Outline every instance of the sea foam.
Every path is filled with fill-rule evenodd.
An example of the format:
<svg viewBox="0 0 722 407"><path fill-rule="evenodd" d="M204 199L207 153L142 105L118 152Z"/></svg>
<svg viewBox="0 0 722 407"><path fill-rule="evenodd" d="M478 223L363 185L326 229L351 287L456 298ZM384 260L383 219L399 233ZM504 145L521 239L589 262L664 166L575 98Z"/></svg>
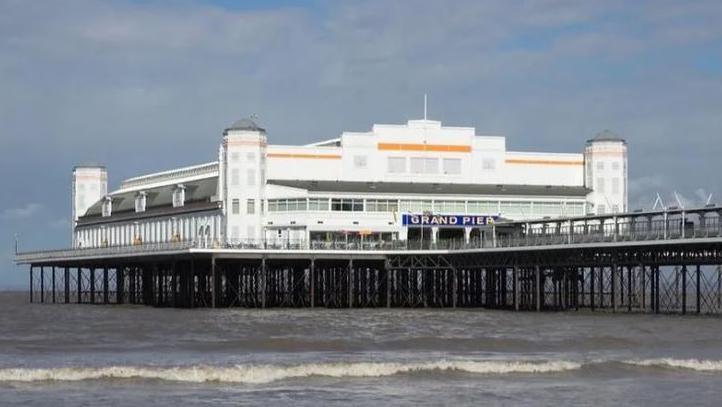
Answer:
<svg viewBox="0 0 722 407"><path fill-rule="evenodd" d="M687 369L697 371L711 372L722 371L722 361L716 360L684 359L662 358L658 358L656 359L648 359L632 361L626 361L623 363L639 366L668 368Z"/></svg>
<svg viewBox="0 0 722 407"><path fill-rule="evenodd" d="M73 381L108 379L148 379L181 382L221 382L258 384L287 379L310 377L380 377L408 373L439 371L453 371L480 374L528 374L551 373L579 369L582 365L568 361L449 361L442 361L403 363L383 362L313 363L287 366L277 365L239 365L226 367L205 365L168 367L142 366L76 367L40 368L8 368L0 369L0 382Z"/></svg>

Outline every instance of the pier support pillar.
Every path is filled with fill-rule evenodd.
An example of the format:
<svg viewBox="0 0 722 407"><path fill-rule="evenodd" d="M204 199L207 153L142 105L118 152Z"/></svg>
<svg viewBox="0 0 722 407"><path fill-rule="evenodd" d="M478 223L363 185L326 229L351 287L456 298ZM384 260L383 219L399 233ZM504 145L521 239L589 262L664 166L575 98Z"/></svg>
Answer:
<svg viewBox="0 0 722 407"><path fill-rule="evenodd" d="M701 313L701 266L698 264L696 267L696 313L699 314Z"/></svg>
<svg viewBox="0 0 722 407"><path fill-rule="evenodd" d="M353 309L354 300L353 302L354 290L354 272L353 259L349 259L348 266L348 307Z"/></svg>
<svg viewBox="0 0 722 407"><path fill-rule="evenodd" d="M95 303L95 268L91 268L89 269L90 279L90 303L93 304Z"/></svg>
<svg viewBox="0 0 722 407"><path fill-rule="evenodd" d="M518 274L518 267L515 265L513 268L513 301L514 309L515 311L519 311L519 295Z"/></svg>
<svg viewBox="0 0 722 407"><path fill-rule="evenodd" d="M108 305L109 301L109 282L108 269L106 265L103 270L103 303Z"/></svg>
<svg viewBox="0 0 722 407"><path fill-rule="evenodd" d="M34 275L33 277L34 269L34 265L30 264L29 279L29 283L30 287L29 294L30 303L33 303L34 282Z"/></svg>
<svg viewBox="0 0 722 407"><path fill-rule="evenodd" d="M535 283L536 289L536 310L537 312L541 311L541 291L542 293L541 284L541 271L537 265L536 267L536 285Z"/></svg>
<svg viewBox="0 0 722 407"><path fill-rule="evenodd" d="M52 265L52 273L51 277L52 287L52 303L56 303L56 267Z"/></svg>
<svg viewBox="0 0 722 407"><path fill-rule="evenodd" d="M315 259L311 258L309 267L310 283L310 307L313 308L315 307Z"/></svg>
<svg viewBox="0 0 722 407"><path fill-rule="evenodd" d="M64 269L64 303L68 304L69 302L70 304L70 272L68 267L66 266Z"/></svg>
<svg viewBox="0 0 722 407"><path fill-rule="evenodd" d="M216 264L216 260L213 255L211 258L211 298L212 308L217 308L217 294L218 286L217 279Z"/></svg>
<svg viewBox="0 0 722 407"><path fill-rule="evenodd" d="M44 303L44 266L41 266L40 269L40 281L41 285L40 296L40 302L43 303Z"/></svg>
<svg viewBox="0 0 722 407"><path fill-rule="evenodd" d="M627 306L628 312L632 312L632 302L633 296L632 289L632 285L633 267L628 265L627 270L627 292L628 302Z"/></svg>
<svg viewBox="0 0 722 407"><path fill-rule="evenodd" d="M688 266L684 265L681 270L682 282L682 315L686 315L687 303L687 267Z"/></svg>
<svg viewBox="0 0 722 407"><path fill-rule="evenodd" d="M258 291L261 297L261 307L266 309L266 280L267 276L266 269L266 259L265 257L261 259L260 271L260 275L258 280L260 286Z"/></svg>

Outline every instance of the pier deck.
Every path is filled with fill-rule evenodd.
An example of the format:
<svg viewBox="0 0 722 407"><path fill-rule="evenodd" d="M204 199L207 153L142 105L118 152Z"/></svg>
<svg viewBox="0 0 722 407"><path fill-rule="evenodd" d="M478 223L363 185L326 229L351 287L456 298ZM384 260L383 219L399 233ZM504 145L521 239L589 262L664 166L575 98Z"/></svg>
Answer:
<svg viewBox="0 0 722 407"><path fill-rule="evenodd" d="M202 242L163 243L134 246L18 253L16 262L30 267L30 301L45 303L142 304L163 307L415 307L481 307L522 311L580 310L624 312L722 314L722 233L720 219L720 206L697 209L499 223L488 240L467 242L443 241L422 249L416 242L350 245L344 242L276 245L261 242L225 244Z"/></svg>

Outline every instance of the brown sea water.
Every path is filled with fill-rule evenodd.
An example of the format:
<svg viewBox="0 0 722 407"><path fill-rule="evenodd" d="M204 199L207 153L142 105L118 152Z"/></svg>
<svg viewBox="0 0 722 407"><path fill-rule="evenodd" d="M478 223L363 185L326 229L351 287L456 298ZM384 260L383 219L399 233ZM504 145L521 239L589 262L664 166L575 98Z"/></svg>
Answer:
<svg viewBox="0 0 722 407"><path fill-rule="evenodd" d="M334 310L159 309L139 306L50 305L28 304L25 293L0 293L0 406L9 405L255 405L407 405L412 404L455 405L720 405L722 401L722 319L707 317L569 313L518 313L477 309L437 310L368 309Z"/></svg>

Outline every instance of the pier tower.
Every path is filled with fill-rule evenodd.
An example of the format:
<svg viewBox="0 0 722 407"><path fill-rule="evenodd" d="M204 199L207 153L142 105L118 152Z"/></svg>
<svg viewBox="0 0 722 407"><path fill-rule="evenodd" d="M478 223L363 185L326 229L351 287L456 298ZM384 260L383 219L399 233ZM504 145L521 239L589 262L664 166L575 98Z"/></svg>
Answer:
<svg viewBox="0 0 722 407"><path fill-rule="evenodd" d="M626 141L610 131L606 130L599 133L586 143L584 154L585 168L585 186L592 190L587 200L592 206L592 211L597 214L622 213L627 211L627 145Z"/></svg>
<svg viewBox="0 0 722 407"><path fill-rule="evenodd" d="M224 217L226 224L224 229L228 235L226 239L232 242L250 241L257 239L261 236L265 175L267 138L265 129L261 128L253 121L249 119L243 119L235 122L223 132L223 140L219 153L219 184L220 198L223 202Z"/></svg>

